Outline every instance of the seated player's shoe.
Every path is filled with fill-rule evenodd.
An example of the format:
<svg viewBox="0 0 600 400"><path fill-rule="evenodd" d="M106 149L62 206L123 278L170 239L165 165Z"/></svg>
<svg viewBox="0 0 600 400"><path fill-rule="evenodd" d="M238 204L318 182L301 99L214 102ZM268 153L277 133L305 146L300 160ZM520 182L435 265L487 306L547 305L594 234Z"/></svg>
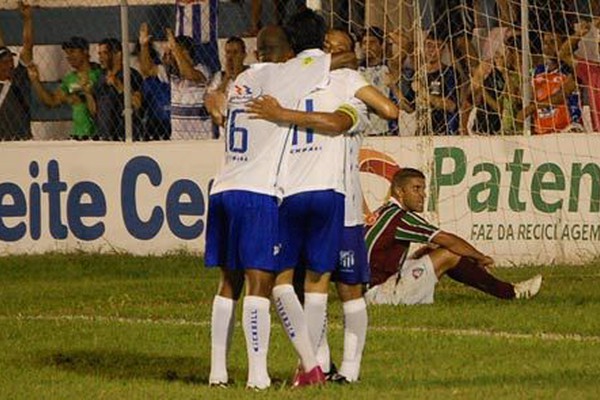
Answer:
<svg viewBox="0 0 600 400"><path fill-rule="evenodd" d="M350 380L349 380L344 376L336 372L328 380L329 381L338 384L344 385L352 383Z"/></svg>
<svg viewBox="0 0 600 400"><path fill-rule="evenodd" d="M324 373L322 371L321 367L317 365L314 368L307 372L303 372L302 370L299 370L294 378L293 384L293 388L313 385L318 385L325 384L326 380Z"/></svg>
<svg viewBox="0 0 600 400"><path fill-rule="evenodd" d="M539 291L541 287L542 281L542 275L538 274L532 278L518 283L514 284L515 298L518 299L528 299L534 297Z"/></svg>
<svg viewBox="0 0 600 400"><path fill-rule="evenodd" d="M246 389L255 391L259 392L260 391L268 390L271 384L269 380L268 382L248 382L246 386Z"/></svg>

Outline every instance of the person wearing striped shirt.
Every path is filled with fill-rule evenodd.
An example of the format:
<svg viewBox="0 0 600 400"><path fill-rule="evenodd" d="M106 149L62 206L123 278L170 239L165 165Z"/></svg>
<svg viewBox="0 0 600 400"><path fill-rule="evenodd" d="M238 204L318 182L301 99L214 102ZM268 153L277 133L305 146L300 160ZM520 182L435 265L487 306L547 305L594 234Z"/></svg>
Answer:
<svg viewBox="0 0 600 400"><path fill-rule="evenodd" d="M394 175L391 186L391 197L389 202L376 211L376 221L366 229L366 241L371 273L370 289L364 294L368 304L404 304L408 305L433 303L435 286L440 278L444 275L496 297L503 299L531 298L537 294L541 286L543 276L537 275L530 279L514 284L499 280L488 272L488 268L494 265L494 260L489 256L484 254L459 236L442 230L428 222L417 214L424 210L426 184L424 175L421 171L406 167ZM409 257L409 248L411 243L427 244Z"/></svg>

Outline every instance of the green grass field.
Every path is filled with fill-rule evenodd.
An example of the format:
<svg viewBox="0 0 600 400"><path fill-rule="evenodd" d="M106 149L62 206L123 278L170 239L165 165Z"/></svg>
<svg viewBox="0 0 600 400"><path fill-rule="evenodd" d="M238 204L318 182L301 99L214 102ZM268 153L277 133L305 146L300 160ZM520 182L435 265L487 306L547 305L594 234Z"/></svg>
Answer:
<svg viewBox="0 0 600 400"><path fill-rule="evenodd" d="M288 399L439 399L600 399L600 263L576 267L540 267L501 269L494 271L504 279L519 280L541 271L545 279L540 295L531 301L502 302L444 278L438 287L435 305L412 307L379 306L370 309L370 328L360 382L354 385L292 390L289 383L297 360L274 314L269 365L274 384L267 392L256 393L245 389L246 360L241 327L237 326L230 361L230 374L235 383L228 389L207 388L210 352L210 309L219 274L202 268L200 258L185 254L160 257L73 254L0 258L0 399L220 399L249 398ZM340 362L342 339L341 304L332 292L330 304L330 343L334 359Z"/></svg>

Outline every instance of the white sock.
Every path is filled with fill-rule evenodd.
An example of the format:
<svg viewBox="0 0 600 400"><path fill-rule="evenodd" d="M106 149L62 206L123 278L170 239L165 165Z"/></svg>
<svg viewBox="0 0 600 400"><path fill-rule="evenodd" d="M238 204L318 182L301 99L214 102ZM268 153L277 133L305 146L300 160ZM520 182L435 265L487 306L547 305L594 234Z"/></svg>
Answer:
<svg viewBox="0 0 600 400"><path fill-rule="evenodd" d="M269 311L270 303L269 299L256 296L245 296L243 302L243 319L242 323L246 341L248 360L248 377L247 386L253 388L264 389L270 386L271 381L267 369L267 359L269 344L271 324Z"/></svg>
<svg viewBox="0 0 600 400"><path fill-rule="evenodd" d="M285 284L275 286L273 290L273 296L276 310L280 318L287 335L297 352L305 371L309 371L318 365L309 334L304 312L292 285Z"/></svg>
<svg viewBox="0 0 600 400"><path fill-rule="evenodd" d="M327 335L326 331L322 340L317 350L316 357L318 362L321 367L323 372L326 374L330 372L331 362L330 349L328 344Z"/></svg>
<svg viewBox="0 0 600 400"><path fill-rule="evenodd" d="M211 368L209 378L209 383L228 383L227 360L227 356L230 345L235 319L235 311L236 301L218 295L214 297L212 306L211 325Z"/></svg>
<svg viewBox="0 0 600 400"><path fill-rule="evenodd" d="M328 295L323 293L314 293L305 293L304 312L309 333L314 352L317 353L323 339L326 335L327 325L327 299Z"/></svg>
<svg viewBox="0 0 600 400"><path fill-rule="evenodd" d="M354 381L358 380L362 355L364 349L366 337L368 322L366 303L364 298L343 302L344 324L344 343L343 360L339 372L350 381Z"/></svg>

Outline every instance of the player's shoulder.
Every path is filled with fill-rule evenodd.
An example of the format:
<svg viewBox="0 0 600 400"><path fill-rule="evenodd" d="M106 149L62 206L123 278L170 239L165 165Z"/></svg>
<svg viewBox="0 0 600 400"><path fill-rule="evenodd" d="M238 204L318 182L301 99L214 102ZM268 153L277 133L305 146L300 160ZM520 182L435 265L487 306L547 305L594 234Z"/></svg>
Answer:
<svg viewBox="0 0 600 400"><path fill-rule="evenodd" d="M262 85L261 83L264 79L261 74L265 66L270 64L262 64L255 67L252 67L239 74L232 84L230 85L228 95L228 101L231 103L245 103L254 98L259 97L262 93Z"/></svg>

